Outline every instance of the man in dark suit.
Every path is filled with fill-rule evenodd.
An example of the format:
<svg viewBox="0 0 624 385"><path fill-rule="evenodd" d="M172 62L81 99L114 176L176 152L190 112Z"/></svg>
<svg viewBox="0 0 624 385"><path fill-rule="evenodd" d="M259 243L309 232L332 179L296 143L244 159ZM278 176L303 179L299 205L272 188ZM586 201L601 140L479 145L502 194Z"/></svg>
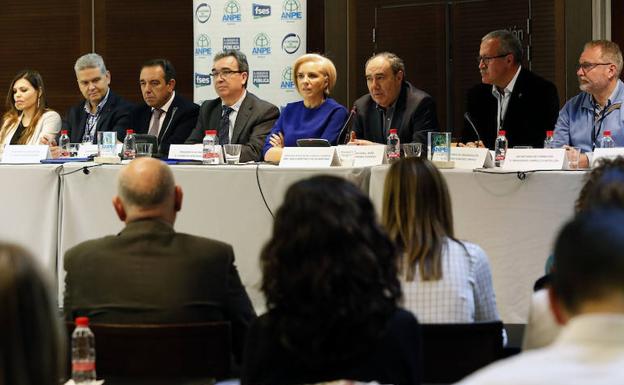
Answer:
<svg viewBox="0 0 624 385"><path fill-rule="evenodd" d="M371 57L366 64L366 78L369 94L363 96L354 103L357 113L355 117L351 142L357 144L386 143L390 128L397 128L401 143L409 143L413 142L426 143L427 137L427 132L439 130L435 104L430 95L405 81L405 67L402 59L392 53L384 52Z"/></svg>
<svg viewBox="0 0 624 385"><path fill-rule="evenodd" d="M233 143L242 145L240 160L242 162L262 160L262 150L266 136L279 116L279 111L276 106L259 98L246 90L249 76L249 66L245 54L236 50L227 50L215 56L211 75L219 98L205 101L201 106L196 128L187 139L187 143L201 143L206 129L217 129L219 144Z"/></svg>
<svg viewBox="0 0 624 385"><path fill-rule="evenodd" d="M559 100L557 90L554 84L521 67L522 55L522 47L520 41L508 30L497 30L489 33L482 38L479 53L479 66L482 82L468 91L466 109L471 120L474 124L485 147L494 149L494 143L499 130L505 130L509 146L530 146L541 149L547 132L554 129L559 110ZM476 145L477 136L466 120L461 142L467 142L471 145Z"/></svg>
<svg viewBox="0 0 624 385"><path fill-rule="evenodd" d="M175 232L173 226L182 202L182 189L175 184L172 172L166 164L154 158L138 158L119 172L118 195L113 200L113 206L119 218L127 224L119 234L84 242L67 251L63 260L66 273L64 305L65 319L72 320L78 316L89 316L93 322L110 323L187 323L225 320L232 323L233 351L240 361L245 335L255 313L235 267L233 249L229 244L209 239Z"/></svg>
<svg viewBox="0 0 624 385"><path fill-rule="evenodd" d="M136 107L131 114L131 126L136 133L153 135L157 137L158 152L164 156L168 155L170 144L183 144L188 137L196 124L199 110L199 106L185 99L179 94L175 92L176 79L176 70L170 61L165 59L154 59L143 64L140 74L140 83L142 94L145 104Z"/></svg>

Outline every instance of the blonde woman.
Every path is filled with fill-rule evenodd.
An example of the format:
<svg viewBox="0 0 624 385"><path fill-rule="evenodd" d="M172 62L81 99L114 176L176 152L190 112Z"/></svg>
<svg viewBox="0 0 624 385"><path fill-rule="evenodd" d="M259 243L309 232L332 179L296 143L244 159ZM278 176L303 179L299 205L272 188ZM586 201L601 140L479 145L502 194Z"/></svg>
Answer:
<svg viewBox="0 0 624 385"><path fill-rule="evenodd" d="M54 139L61 128L61 118L58 113L47 108L46 93L41 75L37 71L23 70L16 75L12 82L7 95L6 104L6 110L0 130L0 154L1 156L5 145L44 144L49 140Z"/></svg>

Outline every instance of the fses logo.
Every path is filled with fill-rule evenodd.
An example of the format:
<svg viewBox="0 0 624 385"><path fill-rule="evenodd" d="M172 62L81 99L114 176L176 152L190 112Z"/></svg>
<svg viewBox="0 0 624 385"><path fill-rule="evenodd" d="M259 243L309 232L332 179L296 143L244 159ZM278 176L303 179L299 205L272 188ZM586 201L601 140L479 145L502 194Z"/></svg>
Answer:
<svg viewBox="0 0 624 385"><path fill-rule="evenodd" d="M210 86L211 84L211 75L207 74L195 73L195 87L197 88L201 87Z"/></svg>
<svg viewBox="0 0 624 385"><path fill-rule="evenodd" d="M211 7L206 3L202 3L197 6L195 13L197 19L201 24L205 23L210 19L211 13Z"/></svg>
<svg viewBox="0 0 624 385"><path fill-rule="evenodd" d="M283 38L282 43L282 48L286 53L291 54L297 52L300 47L301 43L301 39L300 38L297 34L293 33L289 33Z"/></svg>
<svg viewBox="0 0 624 385"><path fill-rule="evenodd" d="M210 38L205 34L200 34L197 39L196 41L195 50L195 56L200 57L206 57L212 55L212 51Z"/></svg>
<svg viewBox="0 0 624 385"><path fill-rule="evenodd" d="M222 20L225 23L232 23L241 22L241 14L240 10L241 10L240 4L237 1L231 0L225 3L224 10L224 14Z"/></svg>
<svg viewBox="0 0 624 385"><path fill-rule="evenodd" d="M299 0L285 0L283 4L282 11L281 20L298 20L302 19L302 8Z"/></svg>
<svg viewBox="0 0 624 385"><path fill-rule="evenodd" d="M293 79L292 71L292 67L290 66L286 66L282 72L282 76L280 84L280 88L282 89L293 90L295 87Z"/></svg>
<svg viewBox="0 0 624 385"><path fill-rule="evenodd" d="M271 7L270 5L266 5L258 4L254 3L253 5L252 3L252 14L254 19L262 18L271 16Z"/></svg>
<svg viewBox="0 0 624 385"><path fill-rule="evenodd" d="M252 49L252 55L260 56L271 55L271 46L269 36L265 33L258 33L254 38L254 46Z"/></svg>

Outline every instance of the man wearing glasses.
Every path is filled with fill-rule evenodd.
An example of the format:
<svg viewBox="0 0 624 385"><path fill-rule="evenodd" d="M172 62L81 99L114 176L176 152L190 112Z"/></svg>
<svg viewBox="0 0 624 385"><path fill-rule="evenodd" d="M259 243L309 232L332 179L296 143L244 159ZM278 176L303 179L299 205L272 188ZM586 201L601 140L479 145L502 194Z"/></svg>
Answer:
<svg viewBox="0 0 624 385"><path fill-rule="evenodd" d="M523 52L521 42L508 30L498 30L486 34L482 39L477 60L482 82L468 91L466 108L467 114L462 140L469 145L478 145L493 149L496 136L500 130L505 130L510 146L529 146L541 148L548 130L553 130L559 111L559 100L557 90L554 84L536 75L521 65ZM474 124L482 143L476 143L477 138L469 120Z"/></svg>
<svg viewBox="0 0 624 385"><path fill-rule="evenodd" d="M579 59L576 75L578 76L579 86L582 92L568 101L560 112L554 135L554 143L558 146L566 145L579 147L583 153L579 163L580 167L589 167L589 159L587 153L591 153L595 148L600 147L600 143L605 131L611 131L611 136L617 146L624 146L624 112L621 107L624 100L624 83L619 79L623 64L622 52L616 43L604 40L597 40L586 43Z"/></svg>
<svg viewBox="0 0 624 385"><path fill-rule="evenodd" d="M235 50L227 50L215 55L211 78L219 98L205 101L201 106L196 127L187 139L186 143L201 143L204 136L204 131L210 129L217 129L219 144L233 143L242 145L240 162L261 161L261 152L266 136L279 116L279 111L277 107L270 103L260 99L246 90L249 76L249 67L246 57L242 52Z"/></svg>

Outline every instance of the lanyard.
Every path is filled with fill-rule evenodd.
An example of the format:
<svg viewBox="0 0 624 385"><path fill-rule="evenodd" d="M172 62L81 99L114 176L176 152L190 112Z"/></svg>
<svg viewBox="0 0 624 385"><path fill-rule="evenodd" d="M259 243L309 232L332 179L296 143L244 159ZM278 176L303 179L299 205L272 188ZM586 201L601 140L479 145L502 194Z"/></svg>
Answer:
<svg viewBox="0 0 624 385"><path fill-rule="evenodd" d="M596 142L601 132L604 119L612 112L621 108L621 103L613 103L613 104L609 101L607 105L598 113L596 113L596 109L597 105L594 103L594 123L592 129L592 152L596 146Z"/></svg>

